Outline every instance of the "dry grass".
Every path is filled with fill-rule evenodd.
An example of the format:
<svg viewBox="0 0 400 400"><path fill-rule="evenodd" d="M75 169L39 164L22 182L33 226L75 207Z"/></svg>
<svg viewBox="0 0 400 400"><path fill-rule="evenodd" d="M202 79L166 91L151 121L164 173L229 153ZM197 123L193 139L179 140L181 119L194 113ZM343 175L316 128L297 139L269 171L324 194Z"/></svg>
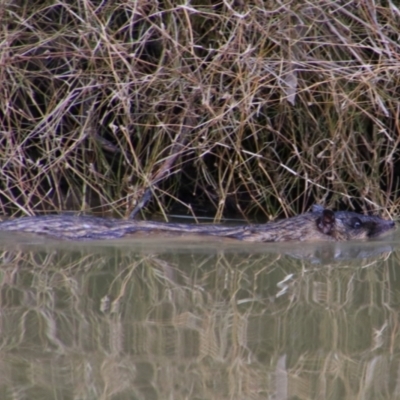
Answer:
<svg viewBox="0 0 400 400"><path fill-rule="evenodd" d="M199 1L185 2L137 0L106 2L84 1L77 2L61 1L26 2L21 0L1 4L0 79L0 194L3 213L33 214L39 211L74 209L129 214L148 187L153 192L151 210L199 213L204 207L218 219L232 210L246 217L257 212L271 217L282 211L287 215L303 211L316 201L338 207L356 207L365 211L388 207L392 213L398 210L399 85L400 49L398 38L400 11L394 3L336 2L221 2Z"/></svg>

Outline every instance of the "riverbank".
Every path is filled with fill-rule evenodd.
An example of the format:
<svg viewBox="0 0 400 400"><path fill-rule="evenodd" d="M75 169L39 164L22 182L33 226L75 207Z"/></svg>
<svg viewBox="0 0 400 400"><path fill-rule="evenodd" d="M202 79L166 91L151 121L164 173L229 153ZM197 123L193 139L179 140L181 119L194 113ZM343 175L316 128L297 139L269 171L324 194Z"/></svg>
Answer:
<svg viewBox="0 0 400 400"><path fill-rule="evenodd" d="M0 101L2 139L0 149L1 173L0 194L1 214L12 216L71 210L119 216L129 216L147 194L148 202L138 211L165 214L211 215L217 220L230 214L246 219L286 217L307 211L314 202L336 209L353 209L362 212L398 213L399 150L398 101L399 74L398 11L395 7L365 6L351 0L344 6L334 3L311 4L297 1L274 8L267 3L240 2L215 4L207 1L186 5L169 2L79 3L46 1L40 4L3 6L4 36L0 49L3 83Z"/></svg>

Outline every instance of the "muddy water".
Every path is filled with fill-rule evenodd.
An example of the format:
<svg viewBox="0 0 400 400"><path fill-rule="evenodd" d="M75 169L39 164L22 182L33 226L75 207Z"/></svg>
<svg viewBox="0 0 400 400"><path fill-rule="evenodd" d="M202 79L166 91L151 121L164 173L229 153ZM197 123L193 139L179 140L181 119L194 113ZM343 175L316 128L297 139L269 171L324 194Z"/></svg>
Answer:
<svg viewBox="0 0 400 400"><path fill-rule="evenodd" d="M315 399L388 399L400 397L400 233L375 242L335 244L248 244L210 240L149 238L109 242L74 243L50 240L39 237L2 234L0 238L0 399Z"/></svg>

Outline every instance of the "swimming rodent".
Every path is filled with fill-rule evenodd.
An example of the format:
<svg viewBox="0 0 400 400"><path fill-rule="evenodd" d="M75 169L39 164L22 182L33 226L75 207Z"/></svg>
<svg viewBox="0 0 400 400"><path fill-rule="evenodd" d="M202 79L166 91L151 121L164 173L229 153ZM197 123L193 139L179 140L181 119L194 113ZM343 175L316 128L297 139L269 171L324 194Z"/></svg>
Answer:
<svg viewBox="0 0 400 400"><path fill-rule="evenodd" d="M56 238L75 240L95 240L120 238L137 233L156 233L180 235L190 234L212 236L235 239L250 242L329 241L344 241L356 239L366 239L380 236L386 232L395 228L395 221L385 220L377 216L369 216L347 211L339 211L335 212L317 205L311 211L294 217L263 224L235 226L227 226L215 224L183 224L127 220L110 219L87 216L53 215L33 217L24 217L0 222L0 231L15 231L47 235Z"/></svg>

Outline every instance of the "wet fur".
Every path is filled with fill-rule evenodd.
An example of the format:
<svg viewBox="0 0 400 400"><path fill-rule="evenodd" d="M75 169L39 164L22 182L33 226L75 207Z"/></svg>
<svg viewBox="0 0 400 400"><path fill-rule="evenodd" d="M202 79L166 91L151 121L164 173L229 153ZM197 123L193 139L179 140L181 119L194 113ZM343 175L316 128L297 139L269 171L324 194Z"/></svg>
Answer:
<svg viewBox="0 0 400 400"><path fill-rule="evenodd" d="M42 234L62 239L79 240L94 240L119 238L137 233L158 233L180 235L188 234L214 236L229 238L251 242L323 241L345 241L355 239L365 239L379 236L395 227L395 223L376 216L370 216L344 211L334 212L315 205L311 212L265 224L240 226L235 227L212 224L182 224L127 220L109 219L85 216L54 215L38 217L28 217L0 222L0 231L15 231Z"/></svg>

